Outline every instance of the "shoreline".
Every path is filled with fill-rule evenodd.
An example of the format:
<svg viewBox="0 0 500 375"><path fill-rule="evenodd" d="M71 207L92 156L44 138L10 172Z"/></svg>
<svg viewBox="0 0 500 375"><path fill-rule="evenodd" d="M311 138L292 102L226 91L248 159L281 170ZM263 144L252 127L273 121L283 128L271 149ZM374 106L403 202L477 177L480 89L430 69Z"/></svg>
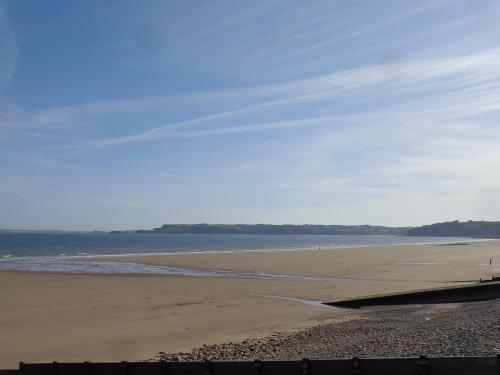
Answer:
<svg viewBox="0 0 500 375"><path fill-rule="evenodd" d="M243 278L141 274L74 274L10 271L0 272L0 298L2 305L0 312L0 368L16 366L18 362L146 360L161 351L170 353L187 352L202 346L255 339L260 340L275 334L287 334L341 319L353 318L365 312L315 306L298 301L331 301L377 294L401 292L457 284L457 280L475 280L489 275L489 268L482 265L491 257L500 261L500 241L476 242L467 246L411 245L337 249L329 251L247 252L208 254L189 254L160 256L114 257L113 262L134 262L148 265L237 272L251 272L308 276L314 278L308 281ZM324 280L329 277L356 278L360 280Z"/></svg>
<svg viewBox="0 0 500 375"><path fill-rule="evenodd" d="M142 257L192 255L215 254L261 253L284 252L321 251L329 251L349 249L366 248L411 246L443 246L466 245L470 244L494 241L500 241L498 238L467 238L465 236L463 241L439 241L433 242L397 243L385 244L345 245L322 247L312 247L282 248L248 249L224 250L207 250L163 252L126 253L91 254L86 252L70 255L63 253L55 255L23 255L19 256L8 254L0 256L0 260L17 259L45 258L68 259L92 259L103 258L126 257Z"/></svg>
<svg viewBox="0 0 500 375"><path fill-rule="evenodd" d="M339 282L346 281L388 281L379 277L354 277L347 275L310 275L298 272L290 273L285 269L278 273L271 271L263 272L259 269L221 268L216 265L208 267L204 264L191 265L177 262L178 259L205 259L218 258L224 263L224 257L231 259L235 257L270 257L290 256L295 257L299 254L304 255L309 254L309 257L328 257L335 253L350 252L356 253L365 250L374 252L394 249L395 255L402 248L423 249L445 247L454 248L492 243L500 243L500 240L473 240L475 241L429 243L353 246L317 249L250 250L162 253L142 253L102 255L50 256L10 257L0 259L0 272L11 271L62 274L118 275L155 275L193 277L251 278L256 279L283 280ZM400 265L413 266L429 266L433 265L452 266L454 263L438 262L400 262ZM397 279L393 278L389 281L407 282L405 278ZM468 266L490 266L486 263L472 264ZM471 280L457 280L454 282L467 282ZM500 268L494 268L493 272L500 272Z"/></svg>

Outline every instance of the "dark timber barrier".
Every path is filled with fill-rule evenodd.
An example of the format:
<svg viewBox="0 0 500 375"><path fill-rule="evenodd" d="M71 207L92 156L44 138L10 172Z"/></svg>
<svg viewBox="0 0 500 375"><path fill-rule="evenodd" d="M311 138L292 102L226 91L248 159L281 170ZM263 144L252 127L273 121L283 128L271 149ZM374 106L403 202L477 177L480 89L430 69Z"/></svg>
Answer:
<svg viewBox="0 0 500 375"><path fill-rule="evenodd" d="M272 361L216 361L194 362L132 362L110 363L47 363L33 364L21 363L19 370L0 370L0 375L240 375L334 375L354 374L361 375L452 375L500 375L500 354L495 356L473 357L456 357L428 358L424 356L417 358L352 359L332 360Z"/></svg>
<svg viewBox="0 0 500 375"><path fill-rule="evenodd" d="M500 282L485 282L465 286L449 287L414 291L410 292L396 293L344 300L326 303L328 305L337 307L356 308L367 306L394 305L419 304L457 303L492 300L500 298Z"/></svg>

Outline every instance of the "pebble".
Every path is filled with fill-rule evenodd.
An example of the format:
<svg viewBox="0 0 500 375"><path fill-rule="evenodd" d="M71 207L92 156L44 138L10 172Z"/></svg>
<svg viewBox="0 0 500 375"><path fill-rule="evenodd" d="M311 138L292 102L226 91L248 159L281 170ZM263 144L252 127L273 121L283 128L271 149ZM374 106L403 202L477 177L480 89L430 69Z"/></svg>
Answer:
<svg viewBox="0 0 500 375"><path fill-rule="evenodd" d="M421 355L438 356L459 356L490 355L500 353L500 299L491 301L437 307L430 305L420 305L362 311L363 317L345 322L325 324L320 325L294 333L273 334L266 339L248 339L241 342L218 345L205 345L189 353L159 354L155 360L194 361L209 359L218 360L298 360L303 358L316 359L328 359L360 357L366 358L375 357L413 357Z"/></svg>

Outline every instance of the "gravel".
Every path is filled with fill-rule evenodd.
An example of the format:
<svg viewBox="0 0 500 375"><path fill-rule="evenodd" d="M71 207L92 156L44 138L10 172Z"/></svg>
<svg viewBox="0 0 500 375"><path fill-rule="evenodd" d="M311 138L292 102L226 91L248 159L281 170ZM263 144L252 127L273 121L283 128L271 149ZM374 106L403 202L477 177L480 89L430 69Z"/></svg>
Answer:
<svg viewBox="0 0 500 375"><path fill-rule="evenodd" d="M457 356L490 355L500 353L500 299L492 301L441 306L421 305L398 307L390 307L356 310L357 315L362 317L347 321L320 325L293 333L273 335L261 340L246 340L242 342L202 346L189 353L159 353L155 360L191 361L208 359L217 360L293 360L305 358L318 359L351 358L355 356L364 358L377 357L413 357L423 354L431 356Z"/></svg>

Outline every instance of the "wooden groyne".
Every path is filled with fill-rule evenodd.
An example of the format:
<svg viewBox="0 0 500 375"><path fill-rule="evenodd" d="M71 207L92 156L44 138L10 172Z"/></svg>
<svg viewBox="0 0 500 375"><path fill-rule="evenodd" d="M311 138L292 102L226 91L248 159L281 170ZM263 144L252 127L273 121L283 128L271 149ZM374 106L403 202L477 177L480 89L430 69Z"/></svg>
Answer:
<svg viewBox="0 0 500 375"><path fill-rule="evenodd" d="M480 375L500 375L500 353L499 355L476 357L451 357L429 358L422 356L418 358L349 359L331 360L269 361L216 361L194 362L158 362L82 363L21 363L19 369L13 370L0 370L0 375L241 375L324 375L328 374L343 375L388 375L392 374L405 375Z"/></svg>
<svg viewBox="0 0 500 375"><path fill-rule="evenodd" d="M484 301L500 298L500 282L484 282L463 286L430 289L407 292L378 295L353 299L330 302L325 304L332 306L350 308L358 308L366 306L398 305L417 304L457 303Z"/></svg>

